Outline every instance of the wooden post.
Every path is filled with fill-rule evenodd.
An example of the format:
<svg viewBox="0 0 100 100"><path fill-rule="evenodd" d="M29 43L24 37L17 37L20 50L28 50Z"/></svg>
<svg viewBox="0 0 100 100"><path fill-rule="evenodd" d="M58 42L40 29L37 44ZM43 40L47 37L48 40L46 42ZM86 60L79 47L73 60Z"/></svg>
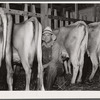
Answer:
<svg viewBox="0 0 100 100"><path fill-rule="evenodd" d="M42 16L41 21L43 29L48 25L48 4L41 4L41 12Z"/></svg>
<svg viewBox="0 0 100 100"><path fill-rule="evenodd" d="M31 5L31 12L36 13L35 5Z"/></svg>
<svg viewBox="0 0 100 100"><path fill-rule="evenodd" d="M20 16L19 15L15 15L15 23L19 23L20 22L20 18L19 20Z"/></svg>
<svg viewBox="0 0 100 100"><path fill-rule="evenodd" d="M70 18L75 18L73 16L73 12L70 12ZM72 24L74 22L71 21L70 23Z"/></svg>
<svg viewBox="0 0 100 100"><path fill-rule="evenodd" d="M55 19L54 22L54 29L58 28L58 20ZM57 11L58 10L54 9L54 16L57 16Z"/></svg>
<svg viewBox="0 0 100 100"><path fill-rule="evenodd" d="M28 13L28 4L24 4L24 11L27 11ZM28 16L24 16L24 21L28 19Z"/></svg>
<svg viewBox="0 0 100 100"><path fill-rule="evenodd" d="M63 25L63 21L61 19L60 21L60 27L64 26Z"/></svg>
<svg viewBox="0 0 100 100"><path fill-rule="evenodd" d="M78 8L78 4L75 4L75 19L78 19L79 17Z"/></svg>
<svg viewBox="0 0 100 100"><path fill-rule="evenodd" d="M52 19L48 18L48 26L52 27L51 26L51 20ZM48 15L51 15L51 8L49 8L48 11Z"/></svg>
<svg viewBox="0 0 100 100"><path fill-rule="evenodd" d="M96 22L96 4L94 4L94 10L93 8L94 12L94 20L92 21Z"/></svg>
<svg viewBox="0 0 100 100"><path fill-rule="evenodd" d="M68 21L65 21L65 26L69 25L68 24ZM68 11L66 11L66 18L68 18Z"/></svg>
<svg viewBox="0 0 100 100"><path fill-rule="evenodd" d="M67 9L63 8L63 14L62 12L64 19L66 16L66 10ZM67 21L63 20L63 26L65 26L66 22Z"/></svg>
<svg viewBox="0 0 100 100"><path fill-rule="evenodd" d="M7 4L5 5L7 9L10 9L9 3L5 3Z"/></svg>
<svg viewBox="0 0 100 100"><path fill-rule="evenodd" d="M21 17L19 15L15 15L15 23L19 23L20 21L19 17Z"/></svg>
<svg viewBox="0 0 100 100"><path fill-rule="evenodd" d="M63 25L63 21L61 19L60 21L60 27L64 26ZM62 11L61 16L63 16L63 9L62 8L61 13Z"/></svg>

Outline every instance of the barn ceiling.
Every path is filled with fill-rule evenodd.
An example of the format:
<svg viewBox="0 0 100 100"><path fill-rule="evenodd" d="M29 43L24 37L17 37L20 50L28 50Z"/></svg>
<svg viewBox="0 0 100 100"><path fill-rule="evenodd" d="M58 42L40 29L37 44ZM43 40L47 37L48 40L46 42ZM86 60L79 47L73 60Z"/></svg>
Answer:
<svg viewBox="0 0 100 100"><path fill-rule="evenodd" d="M75 9L75 4L58 4L60 3L56 4L58 3L50 4L49 2L49 9L51 7L53 9L58 9L56 10L60 11L64 8L69 11L74 11ZM10 6L11 9L15 9L22 10L24 9L24 2L23 4L19 3L21 4L17 4L11 3ZM78 8L79 10L82 9L93 6L95 4L78 4ZM40 4L35 4L37 9L40 9ZM29 6L30 9L30 5L33 3L30 3ZM0 5L2 5L1 3Z"/></svg>

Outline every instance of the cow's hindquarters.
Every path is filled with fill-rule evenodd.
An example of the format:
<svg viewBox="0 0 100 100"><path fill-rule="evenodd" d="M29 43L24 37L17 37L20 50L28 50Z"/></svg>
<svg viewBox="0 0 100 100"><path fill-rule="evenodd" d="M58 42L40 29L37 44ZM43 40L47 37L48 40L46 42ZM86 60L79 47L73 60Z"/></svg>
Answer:
<svg viewBox="0 0 100 100"><path fill-rule="evenodd" d="M80 81L82 74L82 70L83 66L82 68L83 64L82 66L84 59L84 52L80 52L83 51L81 49L83 49L84 51L85 46L82 47L82 48L81 47L83 42L84 42L84 45L86 45L87 44L87 40L86 40L84 39L86 35L87 36L86 34L87 34L84 30L85 26L84 25L80 25L78 28L78 35L80 35L76 44L76 48L73 54L72 56L71 54L71 60L73 67L73 76L71 82L72 84L75 83L76 79L79 69L80 69L80 75L78 81ZM81 69L80 66L80 60L78 59L81 59ZM79 58L79 56L81 53L81 58ZM87 37L86 38L87 39Z"/></svg>

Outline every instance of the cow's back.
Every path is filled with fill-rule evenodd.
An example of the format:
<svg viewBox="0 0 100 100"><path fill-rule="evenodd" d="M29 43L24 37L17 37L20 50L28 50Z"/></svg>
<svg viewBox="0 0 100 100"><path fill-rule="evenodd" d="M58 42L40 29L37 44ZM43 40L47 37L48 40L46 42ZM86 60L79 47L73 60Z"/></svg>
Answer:
<svg viewBox="0 0 100 100"><path fill-rule="evenodd" d="M79 26L81 26L81 24L77 25L72 24L74 25L69 25L65 27L60 28L58 38L57 36L57 41L64 49L66 47L67 52L70 54L74 52L76 46L79 39L77 38L80 38L82 34L79 32ZM83 25L84 27L84 24Z"/></svg>
<svg viewBox="0 0 100 100"><path fill-rule="evenodd" d="M34 33L33 32L33 24L30 20L28 23L28 21L25 23L16 24L14 25L13 38L13 50L14 54L12 54L17 56L14 56L15 61L17 58L17 61L19 57L20 58L19 56L18 58L18 52L16 51L20 50L20 52L25 52L29 51L30 52L31 45ZM21 55L20 53L19 55Z"/></svg>
<svg viewBox="0 0 100 100"><path fill-rule="evenodd" d="M97 49L100 42L100 23L96 23L94 24L89 24L89 32L88 45L88 51L90 54L94 52L96 52Z"/></svg>
<svg viewBox="0 0 100 100"><path fill-rule="evenodd" d="M28 42L27 38L31 39L31 41L33 36L32 31L33 31L32 27L32 25L33 27L32 22L26 22L28 23L16 24L14 25L14 29L13 36L14 44L19 43L18 45L22 43L22 41L24 41ZM28 33L30 34L27 34ZM30 41L30 40L29 39L29 41Z"/></svg>

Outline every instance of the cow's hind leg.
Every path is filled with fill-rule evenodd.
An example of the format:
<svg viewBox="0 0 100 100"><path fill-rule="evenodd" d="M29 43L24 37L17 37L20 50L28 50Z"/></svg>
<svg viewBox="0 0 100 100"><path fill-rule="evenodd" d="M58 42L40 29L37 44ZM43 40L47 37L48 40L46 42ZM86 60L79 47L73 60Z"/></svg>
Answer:
<svg viewBox="0 0 100 100"><path fill-rule="evenodd" d="M71 63L69 58L68 62L68 66L69 74L71 74Z"/></svg>
<svg viewBox="0 0 100 100"><path fill-rule="evenodd" d="M7 52L6 55L6 62L7 74L7 82L9 90L13 90L13 71L11 63L11 53L9 51L9 55Z"/></svg>
<svg viewBox="0 0 100 100"><path fill-rule="evenodd" d="M26 76L26 85L25 90L29 90L30 83L31 75L31 66L29 64L28 60L28 56L26 55L27 56L22 56L21 58L22 64L24 68ZM22 55L24 55L23 53Z"/></svg>
<svg viewBox="0 0 100 100"><path fill-rule="evenodd" d="M37 54L38 66L38 76L37 76L39 80L38 81L38 90L40 90L44 91L45 90L44 87L43 77L44 77L43 71L42 60L42 53L41 49L39 49L37 50Z"/></svg>
<svg viewBox="0 0 100 100"><path fill-rule="evenodd" d="M84 51L82 49L80 52L80 59L79 63L80 61L79 71L79 75L77 81L77 83L80 83L82 80L82 74L84 61Z"/></svg>
<svg viewBox="0 0 100 100"><path fill-rule="evenodd" d="M77 74L78 74L79 66L76 60L72 60L73 70L73 75L71 80L71 84L74 84L76 80Z"/></svg>
<svg viewBox="0 0 100 100"><path fill-rule="evenodd" d="M93 78L97 70L98 66L98 60L96 54L92 54L90 57L92 62L92 70L91 74L89 78L89 80L90 82Z"/></svg>
<svg viewBox="0 0 100 100"><path fill-rule="evenodd" d="M43 68L42 63L38 62L38 77L37 75L38 79L38 90L40 90L44 91L46 89L44 89L43 76Z"/></svg>
<svg viewBox="0 0 100 100"><path fill-rule="evenodd" d="M69 73L68 68L68 66L67 61L64 61L64 65L66 73L67 75Z"/></svg>

